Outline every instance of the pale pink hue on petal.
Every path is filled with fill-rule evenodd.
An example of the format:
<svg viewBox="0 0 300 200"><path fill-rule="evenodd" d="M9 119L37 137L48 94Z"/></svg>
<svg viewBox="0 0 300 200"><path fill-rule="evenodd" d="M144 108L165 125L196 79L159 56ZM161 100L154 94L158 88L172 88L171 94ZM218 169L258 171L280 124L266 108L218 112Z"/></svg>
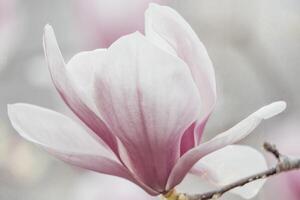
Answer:
<svg viewBox="0 0 300 200"><path fill-rule="evenodd" d="M188 23L174 10L166 6L158 6L152 3L150 7L146 12L145 17L146 15L146 37L150 38L156 44L170 53L179 57L186 62L189 67L194 80L199 90L202 105L201 114L196 124L194 132L194 139L197 145L199 144L205 124L214 107L216 100L216 88L214 68L210 59L204 46ZM193 138L193 135L189 136Z"/></svg>
<svg viewBox="0 0 300 200"><path fill-rule="evenodd" d="M181 156L185 153L192 148L193 148L196 146L198 146L198 144L201 140L203 131L204 131L205 126L208 119L208 118L202 121L199 120L193 123L185 132L181 140ZM194 134L197 133L199 134Z"/></svg>
<svg viewBox="0 0 300 200"><path fill-rule="evenodd" d="M14 128L18 131L21 136L30 141L41 146L60 158L75 165L97 171L123 177L128 178L128 172L118 161L112 153L104 147L96 140L91 136L88 133L85 129L66 116L50 110L29 104L14 104L8 106L8 114Z"/></svg>
<svg viewBox="0 0 300 200"><path fill-rule="evenodd" d="M127 168L122 165L114 154L100 143L99 143L98 139L93 138L83 127L64 115L51 110L28 104L19 104L8 105L8 115L13 126L22 137L44 148L53 155L62 160L73 165L94 171L121 177L131 181L135 183L149 193L155 195L156 193L145 185L134 178Z"/></svg>
<svg viewBox="0 0 300 200"><path fill-rule="evenodd" d="M116 40L122 36L138 31L143 32L144 28L144 12L147 8L149 3L155 3L165 4L172 1L170 0L132 0L128 1L122 0L75 0L76 12L79 19L79 27L81 32L85 34L85 41L90 47L99 48L99 47L104 48L108 47Z"/></svg>
<svg viewBox="0 0 300 200"><path fill-rule="evenodd" d="M196 142L194 136L194 131L196 123L197 122L195 122L191 124L185 131L181 139L180 150L180 156L181 156L186 152L192 148L196 146Z"/></svg>
<svg viewBox="0 0 300 200"><path fill-rule="evenodd" d="M180 140L186 128L197 119L200 107L196 104L201 101L196 86L193 81L187 66L179 59L170 55L151 43L142 35L137 33L122 37L107 50L107 56L104 62L104 67L97 71L95 86L96 102L101 114L113 133L117 135L127 152L129 160L127 164L136 175L145 183L152 188L161 192L167 182L168 176L180 153Z"/></svg>
<svg viewBox="0 0 300 200"><path fill-rule="evenodd" d="M160 6L153 4L151 4L145 15L146 17L146 37L159 46L163 47L168 45L176 55L182 59L189 67L194 80L199 90L199 92L204 103L203 108L203 116L207 116L210 112L216 101L216 86L214 69L205 47L191 27L176 11L166 6Z"/></svg>
<svg viewBox="0 0 300 200"><path fill-rule="evenodd" d="M66 103L78 117L106 143L116 154L117 152L116 141L114 136L110 132L106 126L100 118L90 109L88 105L85 104L86 99L78 94L72 83L69 78L67 72L64 60L59 49L52 27L48 26L45 27L44 40L44 49L46 58L51 74L54 84L63 99ZM101 59L102 55L98 57Z"/></svg>
<svg viewBox="0 0 300 200"><path fill-rule="evenodd" d="M185 175L192 167L195 163L206 155L212 152L231 144L237 142L245 137L249 134L259 125L262 120L267 119L276 115L283 111L286 107L286 102L276 102L269 105L263 107L230 129L218 135L209 141L199 145L199 146L192 149L182 156L178 161L172 171L169 177L167 188L168 189L172 188L181 182Z"/></svg>
<svg viewBox="0 0 300 200"><path fill-rule="evenodd" d="M106 49L98 49L93 51L81 52L72 57L70 61L66 64L66 71L72 86L76 91L76 95L80 96L81 100L94 112L101 118L100 114L98 113L92 93L94 89L94 77L96 68L100 68L103 66L102 61L106 54Z"/></svg>
<svg viewBox="0 0 300 200"><path fill-rule="evenodd" d="M267 164L265 159L263 155L259 152L251 147L239 145L229 145L206 156L196 163L192 170L198 175L205 178L220 187L224 186L254 174L258 173L267 169ZM231 192L241 196L242 197L248 199L253 198L259 191L262 187L266 180L259 180L242 187L237 188L231 191Z"/></svg>

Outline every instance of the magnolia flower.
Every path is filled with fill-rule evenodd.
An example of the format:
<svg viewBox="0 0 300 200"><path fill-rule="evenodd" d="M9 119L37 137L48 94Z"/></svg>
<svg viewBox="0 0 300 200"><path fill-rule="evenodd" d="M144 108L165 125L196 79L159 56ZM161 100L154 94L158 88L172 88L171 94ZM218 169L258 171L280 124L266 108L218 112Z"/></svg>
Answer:
<svg viewBox="0 0 300 200"><path fill-rule="evenodd" d="M66 65L59 49L53 30L48 24L45 28L44 45L46 57L55 86L65 102L86 126L54 111L28 104L16 104L8 106L8 114L13 126L24 138L41 146L60 159L77 166L99 172L125 178L135 183L152 195L158 195L170 190L180 183L196 162L205 156L230 144L237 142L249 134L263 119L267 119L285 110L285 102L276 102L260 109L230 129L222 133L205 143L201 142L201 138L206 122L214 107L216 100L216 88L214 70L205 48L192 29L178 13L170 8L152 4L146 12L145 35L137 32L124 36L116 41L107 49L102 49L76 54ZM210 170L208 164L206 170Z"/></svg>
<svg viewBox="0 0 300 200"><path fill-rule="evenodd" d="M79 30L85 35L84 39L88 45L95 48L104 47L106 48L112 44L116 40L120 37L127 34L137 31L144 31L144 19L143 15L148 6L150 2L164 4L171 1L169 0L132 0L128 1L120 0L88 0L88 4L86 0L76 0L75 3L76 12L76 16L78 16L78 24Z"/></svg>

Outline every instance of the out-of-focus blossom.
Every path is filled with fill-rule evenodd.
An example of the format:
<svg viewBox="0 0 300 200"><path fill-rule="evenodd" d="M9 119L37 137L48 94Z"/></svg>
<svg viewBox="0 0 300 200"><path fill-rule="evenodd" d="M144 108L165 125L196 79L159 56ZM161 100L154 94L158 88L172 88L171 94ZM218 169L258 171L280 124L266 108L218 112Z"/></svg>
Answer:
<svg viewBox="0 0 300 200"><path fill-rule="evenodd" d="M266 199L279 200L285 199L292 200L296 200L300 199L300 171L290 171L292 172L287 172L279 175L268 180L268 182L264 190L264 194L266 197ZM275 144L281 153L294 157L300 157L300 150L299 146L300 142L300 129L299 120L294 119L290 119L286 124L277 128L273 131L272 131L268 140L269 141ZM270 165L273 165L274 158L270 159ZM274 191L278 191L278 193L274 194Z"/></svg>
<svg viewBox="0 0 300 200"><path fill-rule="evenodd" d="M10 54L13 49L14 43L15 43L17 34L16 35L17 29L17 21L15 1L13 0L0 0L0 69L5 66L5 65Z"/></svg>
<svg viewBox="0 0 300 200"><path fill-rule="evenodd" d="M122 199L127 200L151 200L158 199L148 195L141 189L137 186L130 182L126 180L111 176L101 174L91 173L83 174L75 184L74 187L71 191L70 199L77 200L83 200L81 199L90 200L97 200L101 199L112 200Z"/></svg>
<svg viewBox="0 0 300 200"><path fill-rule="evenodd" d="M267 119L283 111L286 106L284 102L276 102L260 109L230 129L222 133L205 143L201 143L201 138L206 122L214 107L216 99L216 91L214 70L205 48L192 29L178 13L169 7L152 4L146 12L146 21L145 36L137 32L122 37L115 42L107 49L98 49L93 51L80 53L74 56L66 65L58 47L54 33L50 26L46 26L44 38L45 53L55 86L66 103L89 129L61 114L44 108L26 104L16 104L9 106L8 110L10 119L15 129L26 139L42 146L54 155L67 162L88 169L125 178L135 183L152 195L157 195L168 191L179 184L197 161L209 154L246 137L262 120ZM213 173L210 166L208 160L203 170ZM227 173L221 177L227 179ZM231 154L226 154L230 160ZM225 161L225 157L219 161Z"/></svg>
<svg viewBox="0 0 300 200"><path fill-rule="evenodd" d="M172 0L132 0L128 1L120 0L87 0L76 0L76 14L79 18L79 22L78 27L79 27L79 31L85 35L83 38L89 47L96 48L105 48L109 46L116 40L122 36L129 34L136 31L144 31L144 13L148 6L150 2L164 4Z"/></svg>

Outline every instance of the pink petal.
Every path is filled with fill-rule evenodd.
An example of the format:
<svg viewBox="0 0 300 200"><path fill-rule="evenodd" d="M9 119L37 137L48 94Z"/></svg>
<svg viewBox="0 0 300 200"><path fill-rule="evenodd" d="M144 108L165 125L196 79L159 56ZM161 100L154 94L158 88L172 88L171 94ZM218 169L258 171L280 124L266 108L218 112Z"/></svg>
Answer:
<svg viewBox="0 0 300 200"><path fill-rule="evenodd" d="M82 101L94 112L100 117L97 109L95 103L92 92L94 91L94 77L96 68L101 68L103 64L102 63L103 59L106 54L106 49L96 49L98 50L91 51L81 52L72 57L70 61L66 64L66 70L67 76L70 81L71 85L76 92L76 95L79 96Z"/></svg>
<svg viewBox="0 0 300 200"><path fill-rule="evenodd" d="M263 155L259 152L251 147L239 145L229 145L206 156L197 162L197 164L192 168L201 172L200 175L212 182L218 186L224 186L254 174L259 173L268 169L267 164L265 159ZM257 194L264 184L266 180L260 180L235 189L230 191L244 198L248 199L252 198Z"/></svg>
<svg viewBox="0 0 300 200"><path fill-rule="evenodd" d="M110 132L104 123L89 107L86 103L85 95L77 92L81 91L73 87L74 81L70 81L69 79L64 60L59 49L52 27L48 25L45 27L44 38L44 48L45 54L51 74L55 86L63 99L66 103L79 118L92 130L117 154L116 139ZM69 65L68 69L72 68ZM101 59L101 55L98 57ZM75 62L70 62L73 64Z"/></svg>
<svg viewBox="0 0 300 200"><path fill-rule="evenodd" d="M180 147L180 156L181 156L189 150L194 147L195 147L196 143L194 136L194 131L196 122L194 122L194 123L190 125L188 129L186 129L182 137Z"/></svg>
<svg viewBox="0 0 300 200"><path fill-rule="evenodd" d="M149 42L145 37L138 33L135 33L130 35L123 37L116 42L108 49L104 67L98 71L95 80L97 105L100 113L113 132L120 140L125 150L127 155L122 154L123 160L131 169L144 183L157 191L163 192L168 176L176 160L179 156L180 151L179 147L181 138L186 128L198 117L199 111L198 103L200 100L197 90L189 71L185 63L175 57L168 54Z"/></svg>
<svg viewBox="0 0 300 200"><path fill-rule="evenodd" d="M166 6L160 6L152 3L145 14L146 26L145 31L147 37L159 46L163 48L167 51L178 56L188 64L188 65L194 80L199 90L202 102L202 111L194 130L194 135L190 134L191 140L195 140L196 144L199 144L206 121L213 109L216 101L216 86L214 69L205 47L191 27L176 11Z"/></svg>
<svg viewBox="0 0 300 200"><path fill-rule="evenodd" d="M214 69L205 47L191 27L176 11L169 7L165 6L161 6L151 3L145 15L146 19L146 37L150 39L159 46L173 54L174 53L187 63L190 69L195 82L199 90L203 102L203 118L208 116L214 106L216 99L216 87Z"/></svg>
<svg viewBox="0 0 300 200"><path fill-rule="evenodd" d="M263 107L230 129L218 135L209 141L199 145L199 146L189 151L180 158L173 169L169 177L167 189L171 189L172 188L181 182L184 177L196 162L200 159L206 155L210 153L226 146L234 143L244 138L250 133L259 125L262 120L267 119L276 115L283 111L286 107L286 102L276 102L269 105Z"/></svg>
<svg viewBox="0 0 300 200"><path fill-rule="evenodd" d="M129 178L129 174L126 168L121 165L112 153L103 146L89 134L83 127L64 115L44 108L28 104L14 104L8 106L8 112L9 118L13 126L23 138L41 146L46 149L51 153L63 160L74 165L84 168L125 178Z"/></svg>
<svg viewBox="0 0 300 200"><path fill-rule="evenodd" d="M8 105L8 115L13 126L22 137L44 148L53 155L62 160L73 165L90 170L98 172L121 177L131 181L138 185L151 195L157 195L158 193L153 190L134 178L127 168L123 166L112 152L98 142L98 140L93 138L83 127L64 115L44 108L28 104L19 104Z"/></svg>
<svg viewBox="0 0 300 200"><path fill-rule="evenodd" d="M203 122L199 121L199 120L192 124L185 132L181 140L181 156L188 151L198 145L198 144L201 140L204 129L208 118L206 118ZM199 134L194 134L197 133Z"/></svg>

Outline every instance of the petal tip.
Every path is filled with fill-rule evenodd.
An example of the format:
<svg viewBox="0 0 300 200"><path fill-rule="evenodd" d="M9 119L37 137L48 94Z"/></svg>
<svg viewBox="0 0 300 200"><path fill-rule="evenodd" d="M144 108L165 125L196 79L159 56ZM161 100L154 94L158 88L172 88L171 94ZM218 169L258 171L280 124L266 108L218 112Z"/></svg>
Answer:
<svg viewBox="0 0 300 200"><path fill-rule="evenodd" d="M7 108L8 110L14 105L11 104L7 104Z"/></svg>
<svg viewBox="0 0 300 200"><path fill-rule="evenodd" d="M275 102L263 107L264 108L261 108L257 114L258 114L258 116L264 119L268 119L282 112L286 109L287 105L285 101L279 101Z"/></svg>
<svg viewBox="0 0 300 200"><path fill-rule="evenodd" d="M11 104L7 104L7 108L8 116L11 122L12 120L13 122L12 118L13 120L16 115L17 117L18 112L23 109L29 106L28 104L24 103L15 103Z"/></svg>
<svg viewBox="0 0 300 200"><path fill-rule="evenodd" d="M166 8L166 6L151 2L152 3L149 3L148 7L145 12L145 15L149 15L149 13L153 14L157 12L158 12L164 8Z"/></svg>
<svg viewBox="0 0 300 200"><path fill-rule="evenodd" d="M53 30L52 26L50 24L46 24L44 27L44 31Z"/></svg>
<svg viewBox="0 0 300 200"><path fill-rule="evenodd" d="M19 115L21 111L22 113L22 108L25 108L26 106L26 104L20 103L16 103L12 104L8 104L7 106L7 109L8 117L12 126L17 132L19 135L28 140L31 140L23 132L19 126Z"/></svg>
<svg viewBox="0 0 300 200"><path fill-rule="evenodd" d="M56 39L55 33L51 25L47 24L44 28L43 41L43 46L45 55L48 65L51 70L60 67L65 65L64 60L60 51L59 46Z"/></svg>
<svg viewBox="0 0 300 200"><path fill-rule="evenodd" d="M53 37L55 35L54 32L53 27L51 25L47 24L44 26L44 37Z"/></svg>
<svg viewBox="0 0 300 200"><path fill-rule="evenodd" d="M10 118L11 114L11 113L13 109L13 105L11 104L7 104L7 113L10 120L11 116Z"/></svg>
<svg viewBox="0 0 300 200"><path fill-rule="evenodd" d="M287 105L288 104L284 101L278 101L273 104L277 104L277 106L281 108L281 111L280 112L284 111L286 109Z"/></svg>
<svg viewBox="0 0 300 200"><path fill-rule="evenodd" d="M148 9L154 9L159 7L159 5L155 3L151 2L152 3L149 3Z"/></svg>
<svg viewBox="0 0 300 200"><path fill-rule="evenodd" d="M16 111L17 107L20 103L15 103L13 104L7 104L7 107L8 117L11 119L13 112Z"/></svg>

